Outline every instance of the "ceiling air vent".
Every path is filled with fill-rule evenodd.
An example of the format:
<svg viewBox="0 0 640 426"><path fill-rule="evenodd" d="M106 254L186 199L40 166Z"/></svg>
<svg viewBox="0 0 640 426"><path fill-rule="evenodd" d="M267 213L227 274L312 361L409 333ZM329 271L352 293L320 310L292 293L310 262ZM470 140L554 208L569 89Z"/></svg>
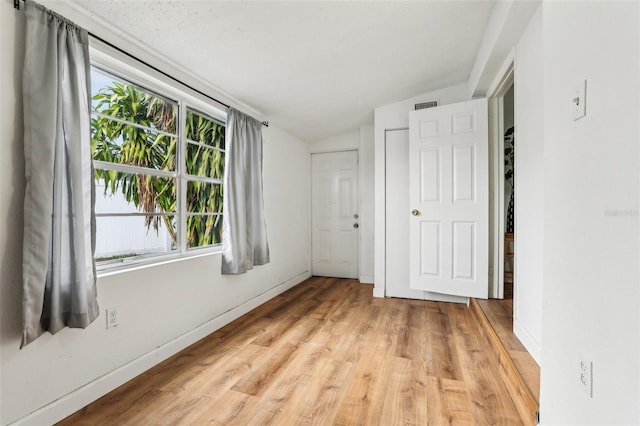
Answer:
<svg viewBox="0 0 640 426"><path fill-rule="evenodd" d="M438 106L438 102L439 101L436 100L432 101L417 103L414 106L416 111L417 110L429 108L436 107Z"/></svg>

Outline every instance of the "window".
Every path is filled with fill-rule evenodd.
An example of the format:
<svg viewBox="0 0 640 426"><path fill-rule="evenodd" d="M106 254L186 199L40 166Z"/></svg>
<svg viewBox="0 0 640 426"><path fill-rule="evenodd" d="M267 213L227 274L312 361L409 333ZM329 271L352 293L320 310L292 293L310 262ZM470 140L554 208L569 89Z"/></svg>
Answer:
<svg viewBox="0 0 640 426"><path fill-rule="evenodd" d="M157 259L159 255L180 256L190 251L215 248L221 244L223 183L225 159L225 123L220 119L203 112L190 104L187 95L182 96L176 89L169 94L150 89L93 65L91 70L92 90L91 150L94 162L96 185L96 260L101 268L150 259Z"/></svg>

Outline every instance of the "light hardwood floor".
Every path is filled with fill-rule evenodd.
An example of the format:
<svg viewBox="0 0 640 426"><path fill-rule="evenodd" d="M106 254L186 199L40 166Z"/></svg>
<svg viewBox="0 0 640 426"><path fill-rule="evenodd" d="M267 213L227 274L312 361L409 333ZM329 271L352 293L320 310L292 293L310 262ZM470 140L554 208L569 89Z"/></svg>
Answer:
<svg viewBox="0 0 640 426"><path fill-rule="evenodd" d="M502 300L493 299L487 300L477 300L487 319L494 330L498 338L520 374L534 399L536 404L538 404L540 391L540 367L515 335L513 331L513 299L506 298Z"/></svg>
<svg viewBox="0 0 640 426"><path fill-rule="evenodd" d="M314 277L270 301L139 376L64 420L61 425L153 425L157 424L272 425L519 425L523 423L497 369L497 362L470 309L465 305L398 299L372 299L372 286L349 280Z"/></svg>

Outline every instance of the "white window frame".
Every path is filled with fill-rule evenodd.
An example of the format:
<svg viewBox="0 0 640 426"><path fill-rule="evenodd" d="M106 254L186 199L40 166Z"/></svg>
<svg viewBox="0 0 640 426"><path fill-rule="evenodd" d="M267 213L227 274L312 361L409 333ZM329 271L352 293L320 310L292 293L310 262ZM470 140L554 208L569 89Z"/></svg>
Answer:
<svg viewBox="0 0 640 426"><path fill-rule="evenodd" d="M141 88L146 89L177 103L179 120L176 127L179 151L175 171L169 172L158 170L152 175L176 178L178 230L178 249L168 253L143 255L110 261L95 263L99 275L161 264L178 260L218 253L222 252L222 244L201 247L187 248L186 234L187 212L186 200L187 182L197 180L204 182L223 184L222 180L186 174L186 149L188 142L185 131L187 109L226 125L227 119L226 107L208 99L194 91L180 85L152 69L100 43L95 47L92 39L90 50L91 65L105 72ZM141 173L138 168L121 164L99 163L113 170L136 173ZM134 213L130 216L141 215L143 213Z"/></svg>

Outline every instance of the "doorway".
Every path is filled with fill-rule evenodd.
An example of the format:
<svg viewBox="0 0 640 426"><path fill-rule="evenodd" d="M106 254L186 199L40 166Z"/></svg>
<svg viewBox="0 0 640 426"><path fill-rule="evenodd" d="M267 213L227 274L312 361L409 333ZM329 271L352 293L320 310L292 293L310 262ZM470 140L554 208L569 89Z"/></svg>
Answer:
<svg viewBox="0 0 640 426"><path fill-rule="evenodd" d="M345 151L316 154L312 154L312 275L357 279L359 272L359 224L358 203L359 199L358 184L358 151Z"/></svg>
<svg viewBox="0 0 640 426"><path fill-rule="evenodd" d="M502 135L504 150L504 205L502 210L504 227L504 251L503 262L504 266L503 275L503 297L506 299L513 299L515 243L514 223L515 203L515 133L514 110L514 87L512 82L502 99L502 113L503 131Z"/></svg>
<svg viewBox="0 0 640 426"><path fill-rule="evenodd" d="M506 72L504 77L489 99L489 116L490 138L489 154L490 160L490 174L489 178L490 186L489 196L490 212L490 234L489 249L490 253L489 272L490 286L489 297L495 299L513 298L515 267L515 255L514 250L515 236L514 232L515 202L514 192L515 182L514 154L515 122L515 97L513 64Z"/></svg>
<svg viewBox="0 0 640 426"><path fill-rule="evenodd" d="M528 401L528 410L537 411L540 385L540 367L521 340L516 329L517 306L516 301L522 301L523 296L519 289L517 265L514 258L519 255L518 264L524 259L516 250L516 240L520 237L520 244L524 239L516 234L516 218L522 217L522 210L516 216L517 202L526 193L515 183L523 169L517 170L515 152L517 148L516 97L516 86L519 90L523 85L515 85L513 62L506 71L502 80L491 93L490 102L491 174L490 181L491 205L492 249L494 256L490 264L493 268L492 280L493 284L490 299L473 301L481 311L496 346L505 355L504 360L510 380L515 380L520 392Z"/></svg>

